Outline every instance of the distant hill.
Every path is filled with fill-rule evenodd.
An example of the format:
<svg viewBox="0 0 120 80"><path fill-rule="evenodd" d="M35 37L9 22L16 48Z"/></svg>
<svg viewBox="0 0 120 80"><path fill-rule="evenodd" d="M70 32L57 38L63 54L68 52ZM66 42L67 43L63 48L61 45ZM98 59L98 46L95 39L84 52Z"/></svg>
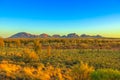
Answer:
<svg viewBox="0 0 120 80"><path fill-rule="evenodd" d="M39 37L42 38L47 38L51 36L45 33L42 34L40 34Z"/></svg>
<svg viewBox="0 0 120 80"><path fill-rule="evenodd" d="M84 34L83 34L79 36L79 35L75 33L71 33L66 35L60 36L59 34L55 34L51 36L45 33L38 35L36 35L24 32L19 32L21 33L17 33L9 37L10 38L51 38L49 37L58 38L104 38L102 36L98 35L92 36Z"/></svg>
<svg viewBox="0 0 120 80"><path fill-rule="evenodd" d="M10 38L35 38L39 36L37 35L33 35L29 33L23 32L19 32L21 33L17 33L11 36Z"/></svg>
<svg viewBox="0 0 120 80"><path fill-rule="evenodd" d="M69 38L78 38L79 36L75 33L71 33L66 36Z"/></svg>

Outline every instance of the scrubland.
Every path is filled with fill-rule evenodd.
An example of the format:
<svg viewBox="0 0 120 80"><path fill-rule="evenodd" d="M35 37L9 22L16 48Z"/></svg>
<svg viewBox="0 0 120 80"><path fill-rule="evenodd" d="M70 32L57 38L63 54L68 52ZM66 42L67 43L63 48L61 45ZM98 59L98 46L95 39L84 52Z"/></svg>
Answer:
<svg viewBox="0 0 120 80"><path fill-rule="evenodd" d="M24 38L18 39L4 39L0 38L0 80L120 80L120 39L115 39L95 38L48 38L28 39Z"/></svg>

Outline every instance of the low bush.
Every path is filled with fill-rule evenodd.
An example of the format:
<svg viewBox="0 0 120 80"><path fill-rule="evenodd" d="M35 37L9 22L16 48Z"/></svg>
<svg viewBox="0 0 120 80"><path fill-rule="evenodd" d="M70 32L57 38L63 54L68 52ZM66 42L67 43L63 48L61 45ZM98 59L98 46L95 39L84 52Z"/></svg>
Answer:
<svg viewBox="0 0 120 80"><path fill-rule="evenodd" d="M91 76L92 80L120 80L120 71L111 69L99 69L95 71L91 74Z"/></svg>

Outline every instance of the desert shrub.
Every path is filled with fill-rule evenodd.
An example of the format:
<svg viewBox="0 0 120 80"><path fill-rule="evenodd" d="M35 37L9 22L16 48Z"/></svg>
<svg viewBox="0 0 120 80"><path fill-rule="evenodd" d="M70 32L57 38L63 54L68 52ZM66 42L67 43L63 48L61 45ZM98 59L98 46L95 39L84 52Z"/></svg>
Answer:
<svg viewBox="0 0 120 80"><path fill-rule="evenodd" d="M4 60L2 62L1 60L0 67L0 79L5 80L15 80L17 78L15 77L19 75L16 74L18 74L21 68L19 65L17 65L9 63L11 61Z"/></svg>
<svg viewBox="0 0 120 80"><path fill-rule="evenodd" d="M62 72L64 71L60 68L56 68L50 65L46 67L45 73L49 75L50 76L49 80L72 80L70 75L68 74L69 72L69 70L67 71Z"/></svg>
<svg viewBox="0 0 120 80"><path fill-rule="evenodd" d="M24 67L23 70L25 78L35 80L73 80L71 78L67 72L66 73L64 72L63 74L62 69L58 68L54 68L54 67L50 65L45 67L44 65L41 65L36 68L30 67Z"/></svg>
<svg viewBox="0 0 120 80"><path fill-rule="evenodd" d="M120 80L120 71L111 69L99 69L95 71L91 74L91 76L92 80Z"/></svg>
<svg viewBox="0 0 120 80"><path fill-rule="evenodd" d="M38 61L39 59L38 55L33 51L27 48L25 50L24 48L23 55L24 61L27 62L34 61Z"/></svg>
<svg viewBox="0 0 120 80"><path fill-rule="evenodd" d="M84 64L82 61L79 65L75 65L72 70L72 75L70 76L73 76L73 80L90 80L91 79L90 75L94 70L94 68L89 66L87 65L89 64Z"/></svg>
<svg viewBox="0 0 120 80"><path fill-rule="evenodd" d="M67 69L63 71L63 69L61 68L56 68L50 65L46 66L45 67L42 63L40 64L35 68L32 66L26 66L28 65L22 66L18 65L14 63L11 62L13 61L4 60L0 62L0 79L3 80L72 80L70 74L69 76L69 71L71 70L67 70Z"/></svg>

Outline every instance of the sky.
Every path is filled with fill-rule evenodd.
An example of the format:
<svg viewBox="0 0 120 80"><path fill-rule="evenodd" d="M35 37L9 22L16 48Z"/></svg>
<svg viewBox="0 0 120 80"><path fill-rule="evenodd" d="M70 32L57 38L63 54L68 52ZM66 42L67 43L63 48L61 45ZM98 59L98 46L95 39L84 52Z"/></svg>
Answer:
<svg viewBox="0 0 120 80"><path fill-rule="evenodd" d="M16 33L21 32L27 32L33 34L37 34L46 33L51 35L55 34L66 35L69 33L76 33L80 35L83 34L96 35L98 34L107 37L115 37L120 38L120 0L0 0L0 36L4 37L8 37Z"/></svg>

